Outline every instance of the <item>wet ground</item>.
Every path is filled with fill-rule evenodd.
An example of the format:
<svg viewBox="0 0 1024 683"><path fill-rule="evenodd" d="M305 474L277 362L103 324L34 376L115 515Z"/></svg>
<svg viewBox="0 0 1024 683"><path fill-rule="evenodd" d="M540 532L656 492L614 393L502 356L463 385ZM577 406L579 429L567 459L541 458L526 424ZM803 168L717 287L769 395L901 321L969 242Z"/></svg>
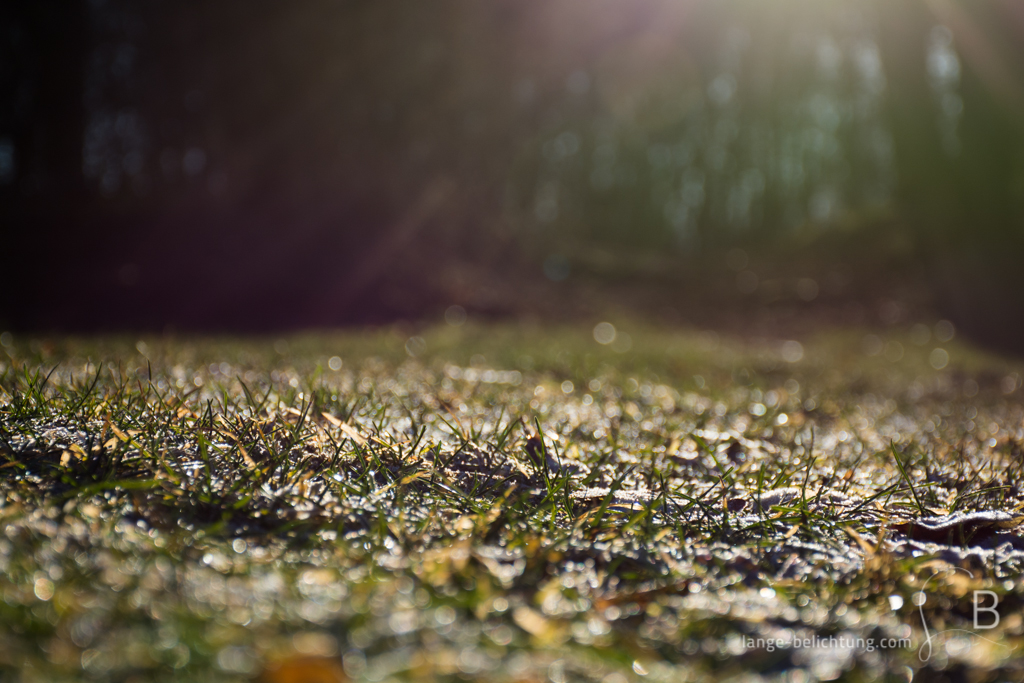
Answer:
<svg viewBox="0 0 1024 683"><path fill-rule="evenodd" d="M5 340L0 399L2 508L0 666L10 680L551 680L696 680L708 675L746 680L935 680L1019 678L1023 540L1021 366L962 344L947 321L832 331L807 337L740 341L721 334L628 322L548 328L477 325L455 312L439 327L254 341L161 339Z"/></svg>

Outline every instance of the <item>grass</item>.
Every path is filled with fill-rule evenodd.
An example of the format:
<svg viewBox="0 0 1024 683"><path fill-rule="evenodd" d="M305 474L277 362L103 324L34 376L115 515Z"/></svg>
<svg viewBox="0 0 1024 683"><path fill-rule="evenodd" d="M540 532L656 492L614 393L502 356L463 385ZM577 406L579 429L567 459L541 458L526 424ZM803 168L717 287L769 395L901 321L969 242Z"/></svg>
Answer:
<svg viewBox="0 0 1024 683"><path fill-rule="evenodd" d="M898 329L879 341L850 330L821 334L800 346L625 324L611 346L596 344L589 328L477 326L387 330L269 340L143 338L8 340L0 365L0 681L551 680L701 680L708 676L749 680L906 680L911 673L956 676L975 668L980 680L1020 677L1023 542L1015 530L1023 504L1021 366L955 342L941 344L949 363L934 369L936 343L919 346ZM981 639L946 629L972 629L972 590L995 592L1003 619ZM768 641L833 637L854 642L842 648L770 647ZM927 599L919 612L913 598L924 589Z"/></svg>

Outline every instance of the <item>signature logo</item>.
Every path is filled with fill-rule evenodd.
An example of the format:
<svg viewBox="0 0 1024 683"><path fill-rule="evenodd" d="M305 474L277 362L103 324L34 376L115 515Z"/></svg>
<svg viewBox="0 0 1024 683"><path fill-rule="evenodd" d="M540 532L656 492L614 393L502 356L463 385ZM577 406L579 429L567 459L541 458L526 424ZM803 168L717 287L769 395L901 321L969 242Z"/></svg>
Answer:
<svg viewBox="0 0 1024 683"><path fill-rule="evenodd" d="M1006 645L980 635L975 631L994 629L1000 624L1000 616L997 610L999 600L997 594L989 590L976 590L972 592L973 618L973 630L963 629L946 629L932 633L928 625L923 609L927 601L925 590L930 582L943 572L937 572L926 580L921 589L913 595L913 600L918 609L925 635L925 639L918 651L918 657L923 662L929 661L933 652L933 641L941 635L955 632L968 634L999 646L1006 648ZM949 567L945 573L947 574L959 571L963 572L973 579L973 573L966 569L959 567Z"/></svg>

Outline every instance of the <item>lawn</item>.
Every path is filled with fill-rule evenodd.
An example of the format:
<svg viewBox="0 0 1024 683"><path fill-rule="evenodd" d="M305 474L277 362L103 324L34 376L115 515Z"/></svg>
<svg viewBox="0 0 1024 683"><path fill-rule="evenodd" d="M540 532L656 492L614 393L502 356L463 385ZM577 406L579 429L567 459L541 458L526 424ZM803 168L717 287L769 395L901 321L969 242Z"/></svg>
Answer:
<svg viewBox="0 0 1024 683"><path fill-rule="evenodd" d="M611 327L460 324L270 338L0 338L0 681L264 681L276 683L352 680L623 681L642 680L938 680L1004 680L1021 677L1024 490L1023 364L981 352L955 337L949 323L879 330L837 329L794 340L742 339L624 320ZM998 601L999 623L983 610L974 626L976 596L984 607Z"/></svg>

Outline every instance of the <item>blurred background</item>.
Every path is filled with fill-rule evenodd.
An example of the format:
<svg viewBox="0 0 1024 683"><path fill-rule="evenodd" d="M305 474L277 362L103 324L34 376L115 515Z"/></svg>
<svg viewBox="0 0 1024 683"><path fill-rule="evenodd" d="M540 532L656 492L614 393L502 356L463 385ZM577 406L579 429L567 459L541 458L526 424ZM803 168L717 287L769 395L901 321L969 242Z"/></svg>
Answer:
<svg viewBox="0 0 1024 683"><path fill-rule="evenodd" d="M35 0L0 6L0 134L1 328L45 331L190 330L247 332L434 319L454 305L478 317L560 320L614 309L676 323L787 335L824 324L907 325L917 319L946 317L969 336L1006 351L1024 352L1024 4L1014 0L774 0L291 0L150 0Z"/></svg>

